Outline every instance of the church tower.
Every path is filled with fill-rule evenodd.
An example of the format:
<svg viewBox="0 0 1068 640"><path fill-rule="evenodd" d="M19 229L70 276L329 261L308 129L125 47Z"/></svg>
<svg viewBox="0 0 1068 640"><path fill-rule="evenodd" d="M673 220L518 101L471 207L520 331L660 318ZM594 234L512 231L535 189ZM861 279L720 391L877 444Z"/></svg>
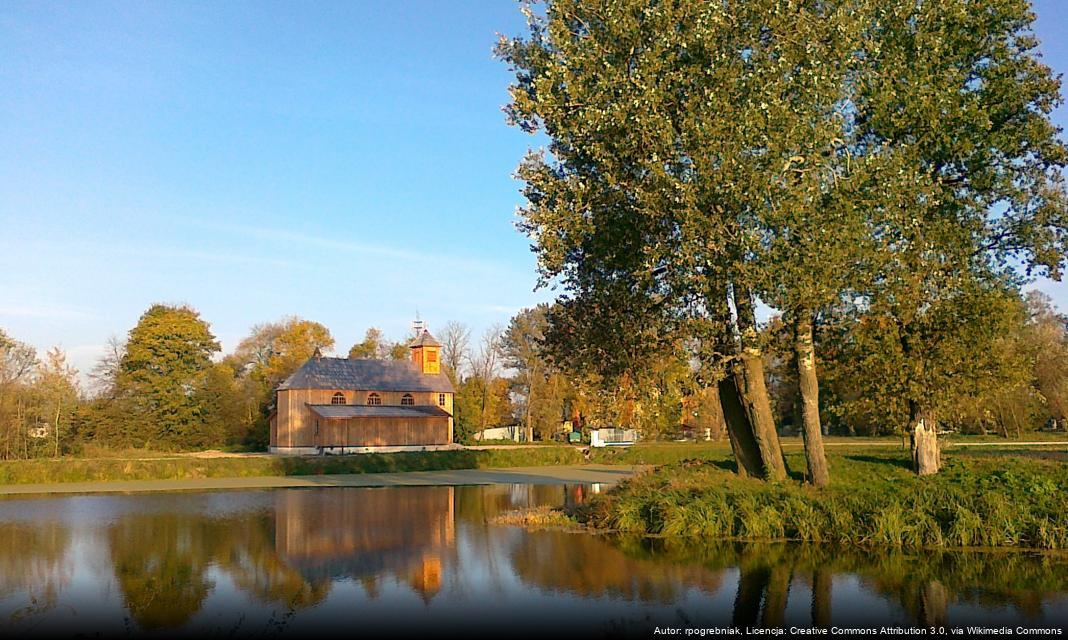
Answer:
<svg viewBox="0 0 1068 640"><path fill-rule="evenodd" d="M441 344L435 340L428 330L424 329L410 345L412 353L412 361L416 363L422 373L427 374L440 374L440 350Z"/></svg>

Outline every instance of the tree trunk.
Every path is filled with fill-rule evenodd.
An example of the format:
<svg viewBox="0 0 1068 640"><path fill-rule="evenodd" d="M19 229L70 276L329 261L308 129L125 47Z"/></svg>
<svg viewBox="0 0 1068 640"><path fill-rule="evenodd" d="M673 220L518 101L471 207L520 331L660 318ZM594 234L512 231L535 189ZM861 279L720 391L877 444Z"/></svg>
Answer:
<svg viewBox="0 0 1068 640"><path fill-rule="evenodd" d="M56 412L54 424L55 432L55 450L54 457L57 458L59 457L60 428L59 424L61 415L62 401L57 402Z"/></svg>
<svg viewBox="0 0 1068 640"><path fill-rule="evenodd" d="M760 452L767 478L774 480L786 479L786 470L770 404L770 398L766 387L761 349L758 343L754 310L751 292L736 286L734 295L741 346L740 364L733 367L735 381L738 388L739 398L747 416Z"/></svg>
<svg viewBox="0 0 1068 640"><path fill-rule="evenodd" d="M825 567L820 567L814 570L812 581L812 591L811 614L813 627L828 629L831 625L831 606L833 582L833 573Z"/></svg>
<svg viewBox="0 0 1068 640"><path fill-rule="evenodd" d="M818 387L813 339L813 325L811 315L806 312L798 312L794 320L794 339L801 401L802 431L810 482L817 487L825 487L829 482L829 470L824 451L819 410Z"/></svg>
<svg viewBox="0 0 1068 640"><path fill-rule="evenodd" d="M924 627L940 627L947 624L948 616L948 596L946 588L939 581L935 580L924 584L921 588L920 599L921 608L920 621Z"/></svg>
<svg viewBox="0 0 1068 640"><path fill-rule="evenodd" d="M763 566L751 567L740 566L737 588L732 614L732 626L745 628L756 626L762 601L769 583L770 575L769 569Z"/></svg>
<svg viewBox="0 0 1068 640"><path fill-rule="evenodd" d="M938 445L935 421L914 402L910 402L910 423L911 443L914 471L921 476L936 474L940 468L940 454Z"/></svg>
<svg viewBox="0 0 1068 640"><path fill-rule="evenodd" d="M785 626L785 614L792 577L792 567L783 561L771 568L764 600L764 608L761 618L762 626L769 628L781 628Z"/></svg>
<svg viewBox="0 0 1068 640"><path fill-rule="evenodd" d="M764 469L759 448L755 439L749 422L739 397L739 393L733 376L728 376L717 382L719 397L730 443L737 465L737 473L743 477L764 477Z"/></svg>

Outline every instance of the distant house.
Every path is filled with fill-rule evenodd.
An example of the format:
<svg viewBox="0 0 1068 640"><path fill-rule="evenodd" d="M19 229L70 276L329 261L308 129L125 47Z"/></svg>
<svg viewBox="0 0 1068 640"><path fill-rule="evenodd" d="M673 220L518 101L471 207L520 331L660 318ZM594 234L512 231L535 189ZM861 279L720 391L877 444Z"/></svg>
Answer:
<svg viewBox="0 0 1068 640"><path fill-rule="evenodd" d="M440 367L440 344L425 329L412 344L410 361L395 361L322 357L318 352L277 388L277 407L270 420L270 452L275 453L348 453L439 448L451 446L453 439L453 386Z"/></svg>

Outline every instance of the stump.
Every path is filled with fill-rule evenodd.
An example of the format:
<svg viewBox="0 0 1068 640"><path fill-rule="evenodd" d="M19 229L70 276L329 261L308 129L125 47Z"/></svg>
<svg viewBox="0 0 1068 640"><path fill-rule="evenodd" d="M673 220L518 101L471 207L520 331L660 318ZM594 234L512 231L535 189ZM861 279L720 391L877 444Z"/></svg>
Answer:
<svg viewBox="0 0 1068 640"><path fill-rule="evenodd" d="M920 418L915 424L912 435L912 449L914 468L917 474L922 476L936 474L940 467L940 456L935 425L928 427L925 419Z"/></svg>

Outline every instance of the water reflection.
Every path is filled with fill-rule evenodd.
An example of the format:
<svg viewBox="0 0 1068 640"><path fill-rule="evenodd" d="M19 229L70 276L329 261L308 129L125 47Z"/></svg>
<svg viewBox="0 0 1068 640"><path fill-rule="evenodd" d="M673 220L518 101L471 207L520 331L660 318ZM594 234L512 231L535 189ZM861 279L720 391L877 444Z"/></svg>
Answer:
<svg viewBox="0 0 1068 640"><path fill-rule="evenodd" d="M493 515L514 508L582 502L591 489L580 486L501 485L486 487L430 487L383 489L302 489L255 492L65 498L0 502L0 618L7 631L28 635L141 633L253 635L384 628L463 629L470 634L511 628L514 634L530 629L647 636L655 625L813 626L891 624L941 625L975 623L1064 626L1068 599L1068 560L1065 556L1012 553L869 552L817 545L670 542L547 531L531 532L487 523Z"/></svg>

